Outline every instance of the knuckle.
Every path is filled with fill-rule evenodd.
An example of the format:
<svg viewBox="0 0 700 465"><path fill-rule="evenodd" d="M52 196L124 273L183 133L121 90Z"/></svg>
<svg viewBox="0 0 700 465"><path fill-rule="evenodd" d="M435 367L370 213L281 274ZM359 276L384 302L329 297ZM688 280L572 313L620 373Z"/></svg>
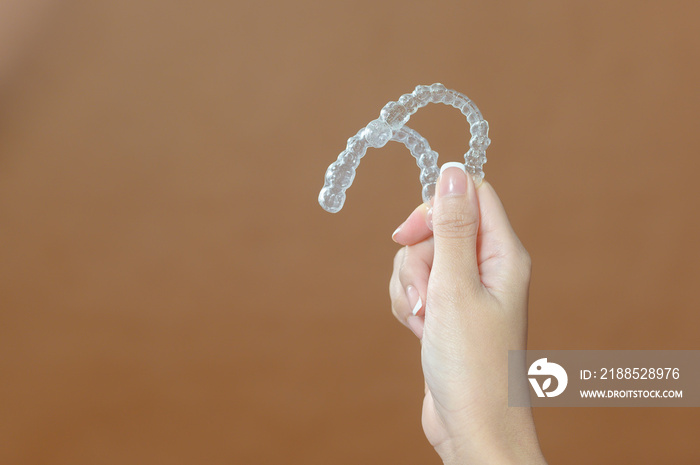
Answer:
<svg viewBox="0 0 700 465"><path fill-rule="evenodd" d="M530 255L526 249L522 246L519 246L515 253L515 263L518 275L522 277L523 281L529 282L531 276L532 264L532 260Z"/></svg>
<svg viewBox="0 0 700 465"><path fill-rule="evenodd" d="M400 268L401 265L404 259L404 258L406 251L406 247L404 246L398 250L394 257L393 264L395 270Z"/></svg>
<svg viewBox="0 0 700 465"><path fill-rule="evenodd" d="M522 247L521 258L522 264L525 269L529 272L531 271L532 265L532 260L530 255L526 249Z"/></svg>
<svg viewBox="0 0 700 465"><path fill-rule="evenodd" d="M389 289L389 296L392 304L393 306L395 299L396 301L399 295L398 292L398 287L395 282L396 278L393 274L391 280L390 278Z"/></svg>
<svg viewBox="0 0 700 465"><path fill-rule="evenodd" d="M395 269L398 279L400 283L405 284L410 277L411 269L407 264L409 261L409 257L410 251L408 246L404 246L399 252L401 257L397 253L398 260L395 261Z"/></svg>
<svg viewBox="0 0 700 465"><path fill-rule="evenodd" d="M410 267L409 266L405 266L405 263L400 266L400 267L398 271L398 275L399 281L402 285L409 284L410 284L410 279L412 275L412 271Z"/></svg>
<svg viewBox="0 0 700 465"><path fill-rule="evenodd" d="M393 315L398 321L403 322L403 318L401 314L397 308L398 304L397 300L392 300L391 310Z"/></svg>
<svg viewBox="0 0 700 465"><path fill-rule="evenodd" d="M444 216L437 218L433 217L433 225L435 233L441 236L449 238L470 238L475 237L478 231L478 216L462 213L455 213L453 214Z"/></svg>

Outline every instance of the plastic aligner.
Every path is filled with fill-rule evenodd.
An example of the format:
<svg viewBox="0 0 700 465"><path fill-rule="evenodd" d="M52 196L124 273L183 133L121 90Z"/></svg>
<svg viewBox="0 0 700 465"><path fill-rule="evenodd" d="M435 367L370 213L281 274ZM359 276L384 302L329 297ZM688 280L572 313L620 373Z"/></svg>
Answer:
<svg viewBox="0 0 700 465"><path fill-rule="evenodd" d="M372 121L355 135L348 139L345 150L340 153L337 159L326 171L324 186L319 193L319 204L328 212L335 213L341 210L346 198L346 191L354 180L356 169L369 147L381 148L391 140L403 143L414 157L421 172L422 197L425 202L429 202L435 191L435 184L440 173L437 163L438 155L429 145L426 139L417 132L405 125L413 113L429 103L443 103L457 108L466 116L472 137L469 143L470 148L465 155L465 167L472 176L477 185L484 179L483 164L487 161L485 152L490 143L488 136L489 127L475 104L466 96L456 91L447 89L440 82L429 86L418 85L412 93L402 95L397 102L388 102L381 111L379 118Z"/></svg>

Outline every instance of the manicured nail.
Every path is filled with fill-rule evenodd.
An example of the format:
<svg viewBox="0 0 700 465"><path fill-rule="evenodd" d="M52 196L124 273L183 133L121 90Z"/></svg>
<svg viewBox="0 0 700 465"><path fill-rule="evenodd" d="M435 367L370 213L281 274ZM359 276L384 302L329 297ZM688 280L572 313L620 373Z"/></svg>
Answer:
<svg viewBox="0 0 700 465"><path fill-rule="evenodd" d="M423 304L419 294L415 287L409 284L406 289L406 293L409 304L412 308L412 314L417 316L418 311L422 308Z"/></svg>
<svg viewBox="0 0 700 465"><path fill-rule="evenodd" d="M456 162L447 162L441 168L438 190L439 189L440 196L459 195L463 195L466 193L467 183L467 176L464 164ZM457 169L450 169L452 168L459 168Z"/></svg>
<svg viewBox="0 0 700 465"><path fill-rule="evenodd" d="M403 222L392 234L392 240L394 240L396 242L395 236L400 232L404 224Z"/></svg>
<svg viewBox="0 0 700 465"><path fill-rule="evenodd" d="M429 208L426 214L426 223L428 228L432 231L433 229L433 211L432 207L430 208Z"/></svg>

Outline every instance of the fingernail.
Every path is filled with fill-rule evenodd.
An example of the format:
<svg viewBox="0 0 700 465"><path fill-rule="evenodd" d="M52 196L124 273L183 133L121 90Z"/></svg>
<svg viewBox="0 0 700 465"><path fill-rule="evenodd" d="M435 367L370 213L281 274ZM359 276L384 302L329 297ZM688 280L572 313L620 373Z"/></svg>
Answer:
<svg viewBox="0 0 700 465"><path fill-rule="evenodd" d="M416 315L423 306L422 301L418 292L414 286L410 285L406 287L406 293L409 304L412 308L412 314Z"/></svg>
<svg viewBox="0 0 700 465"><path fill-rule="evenodd" d="M463 195L466 193L467 181L466 169L464 164L456 162L449 162L442 165L439 181L439 190L440 196L459 195ZM457 169L449 169L451 168L459 168Z"/></svg>
<svg viewBox="0 0 700 465"><path fill-rule="evenodd" d="M432 231L433 229L433 211L432 207L430 208L429 208L426 214L426 223L428 228Z"/></svg>
<svg viewBox="0 0 700 465"><path fill-rule="evenodd" d="M404 224L403 222L392 234L392 240L396 241L395 236L399 233L402 228Z"/></svg>

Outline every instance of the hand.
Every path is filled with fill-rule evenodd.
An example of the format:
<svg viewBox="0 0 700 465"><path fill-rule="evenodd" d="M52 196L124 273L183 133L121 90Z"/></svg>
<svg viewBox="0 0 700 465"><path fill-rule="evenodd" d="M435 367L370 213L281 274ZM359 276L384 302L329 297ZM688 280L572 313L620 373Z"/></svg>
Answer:
<svg viewBox="0 0 700 465"><path fill-rule="evenodd" d="M392 310L397 319L411 329L421 341L422 366L425 380L425 393L422 416L423 428L427 438L446 464L546 463L540 451L530 408L508 407L508 350L526 349L527 329L527 305L531 263L529 256L511 227L503 207L492 186L485 181L476 189L472 179L459 168L449 167L442 173L437 185L432 217L433 231L427 225L428 205L420 205L394 233L393 239L404 246L396 255L390 286Z"/></svg>

